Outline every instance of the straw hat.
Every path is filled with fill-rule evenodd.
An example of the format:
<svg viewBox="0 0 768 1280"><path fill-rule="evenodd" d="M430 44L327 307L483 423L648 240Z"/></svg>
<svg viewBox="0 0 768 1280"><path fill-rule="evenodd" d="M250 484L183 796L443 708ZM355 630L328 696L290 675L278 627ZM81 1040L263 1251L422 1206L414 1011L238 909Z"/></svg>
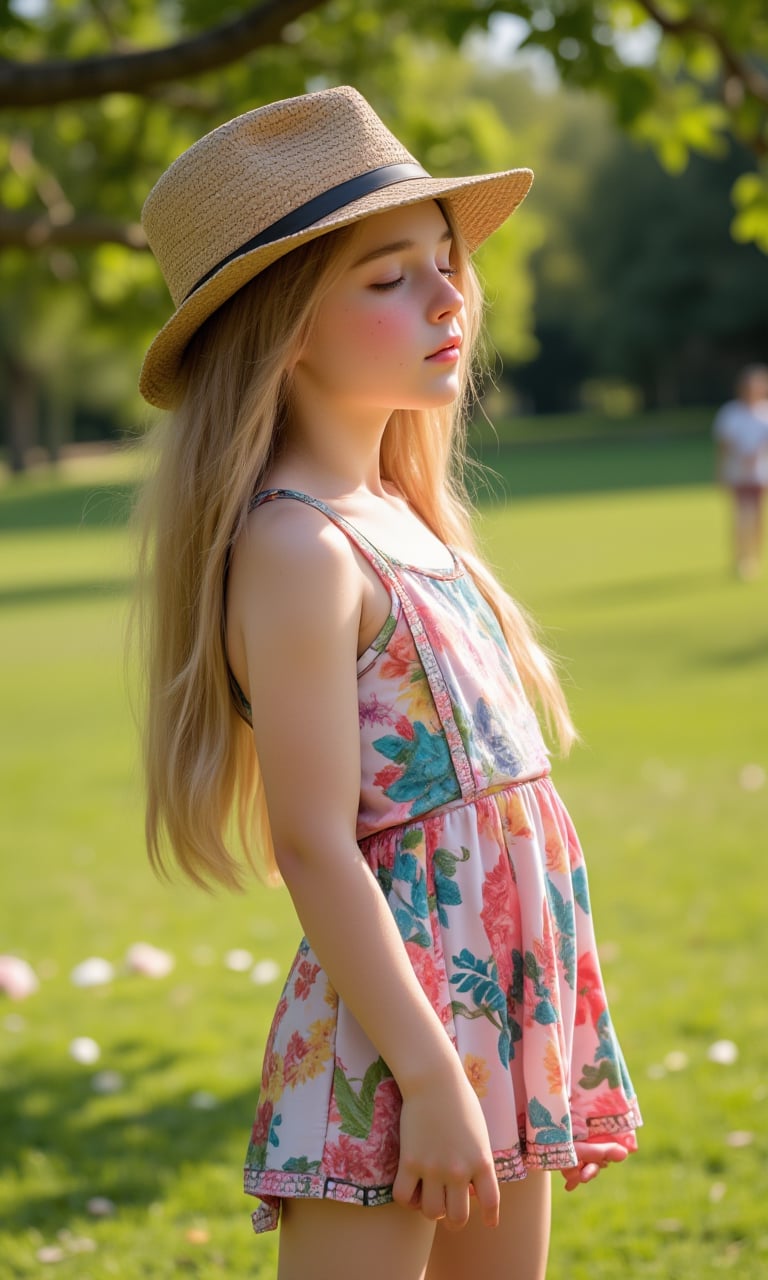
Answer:
<svg viewBox="0 0 768 1280"><path fill-rule="evenodd" d="M201 324L226 300L271 263L303 243L371 214L433 198L445 199L457 227L471 252L505 220L526 196L534 176L528 168L466 178L432 178L389 131L357 90L344 86L272 103L240 116L212 131L180 156L160 178L145 202L141 218L149 243L166 279L176 310L150 346L140 376L140 391L149 402L163 408L173 407L184 348Z"/></svg>

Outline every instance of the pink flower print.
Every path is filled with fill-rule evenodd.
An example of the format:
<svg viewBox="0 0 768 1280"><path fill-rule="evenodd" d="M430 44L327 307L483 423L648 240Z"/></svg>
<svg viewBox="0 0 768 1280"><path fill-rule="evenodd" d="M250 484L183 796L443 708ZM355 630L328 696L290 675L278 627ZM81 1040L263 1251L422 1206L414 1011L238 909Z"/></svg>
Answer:
<svg viewBox="0 0 768 1280"><path fill-rule="evenodd" d="M314 984L320 969L320 964L312 964L308 959L303 959L299 965L295 980L294 989L294 993L297 999L306 1000Z"/></svg>
<svg viewBox="0 0 768 1280"><path fill-rule="evenodd" d="M577 963L575 1025L589 1024L596 1027L599 1019L605 1009L605 1003L600 975L595 957L589 951L580 956Z"/></svg>
<svg viewBox="0 0 768 1280"><path fill-rule="evenodd" d="M413 741L414 737L414 727L410 720L404 715L400 715L397 720L395 726L397 734L405 739Z"/></svg>
<svg viewBox="0 0 768 1280"><path fill-rule="evenodd" d="M388 1185L394 1181L399 1157L399 1125L401 1102L400 1095L394 1080L390 1078L380 1083L376 1091L371 1129L364 1139L340 1132L337 1142L327 1144L323 1158L323 1169L326 1175L362 1185Z"/></svg>
<svg viewBox="0 0 768 1280"><path fill-rule="evenodd" d="M273 1102L268 1101L263 1103L258 1107L251 1135L251 1140L252 1144L258 1146L267 1142L268 1136L272 1122L274 1107Z"/></svg>
<svg viewBox="0 0 768 1280"><path fill-rule="evenodd" d="M417 656L410 632L404 632L394 635L386 651L386 658L381 662L380 670L382 677L386 679L402 679L410 674L411 669L417 662Z"/></svg>
<svg viewBox="0 0 768 1280"><path fill-rule="evenodd" d="M308 1041L304 1040L298 1031L294 1031L291 1035L287 1047L284 1062L284 1077L286 1085L293 1087L301 1081L303 1060L310 1054L310 1046Z"/></svg>
<svg viewBox="0 0 768 1280"><path fill-rule="evenodd" d="M432 950L421 946L417 942L409 941L405 945L411 965L421 986L433 1007L437 1011L443 1025L447 1025L451 1018L450 1000L446 1000L444 984L441 980L441 973Z"/></svg>
<svg viewBox="0 0 768 1280"><path fill-rule="evenodd" d="M381 1179L371 1159L372 1152L363 1140L341 1133L337 1142L328 1144L325 1150L322 1164L326 1176L361 1185L381 1185Z"/></svg>
<svg viewBox="0 0 768 1280"><path fill-rule="evenodd" d="M392 724L394 719L391 706L380 701L374 692L366 701L359 704L359 722L361 727L365 724Z"/></svg>
<svg viewBox="0 0 768 1280"><path fill-rule="evenodd" d="M399 1155L399 1127L402 1102L399 1090L393 1078L382 1082L378 1087L375 1100L373 1123L369 1139L376 1152L376 1163L381 1172L382 1182L386 1184L393 1182L397 1171Z"/></svg>
<svg viewBox="0 0 768 1280"><path fill-rule="evenodd" d="M482 891L483 905L481 919L497 966L499 983L502 990L507 990L511 984L513 963L512 956L513 949L519 945L517 924L518 908L517 888L514 882L507 852L503 851L494 867L485 878Z"/></svg>
<svg viewBox="0 0 768 1280"><path fill-rule="evenodd" d="M375 774L373 781L375 786L379 787L385 791L397 781L401 778L403 771L401 767L393 764L388 764Z"/></svg>

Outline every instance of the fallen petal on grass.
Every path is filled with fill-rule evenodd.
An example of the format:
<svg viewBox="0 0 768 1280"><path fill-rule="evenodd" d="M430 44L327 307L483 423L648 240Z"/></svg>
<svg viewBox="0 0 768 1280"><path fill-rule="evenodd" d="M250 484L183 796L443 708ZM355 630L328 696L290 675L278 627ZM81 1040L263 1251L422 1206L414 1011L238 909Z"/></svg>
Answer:
<svg viewBox="0 0 768 1280"><path fill-rule="evenodd" d="M239 948L228 951L225 957L225 964L228 969L235 972L245 972L253 965L253 958L250 952L244 949Z"/></svg>
<svg viewBox="0 0 768 1280"><path fill-rule="evenodd" d="M721 1181L716 1181L710 1187L708 1195L710 1203L716 1204L721 1202L726 1194L727 1190L727 1184Z"/></svg>
<svg viewBox="0 0 768 1280"><path fill-rule="evenodd" d="M667 1074L667 1069L663 1064L657 1063L649 1065L646 1071L647 1078L654 1080L663 1079Z"/></svg>
<svg viewBox="0 0 768 1280"><path fill-rule="evenodd" d="M657 1230L665 1234L676 1234L682 1230L682 1225L681 1221L675 1218L664 1218L656 1221L655 1225Z"/></svg>
<svg viewBox="0 0 768 1280"><path fill-rule="evenodd" d="M39 987L39 982L36 974L28 962L18 957L10 955L0 955L0 990L14 1000L22 1000L35 993Z"/></svg>
<svg viewBox="0 0 768 1280"><path fill-rule="evenodd" d="M253 967L251 974L252 981L258 985L268 985L276 980L280 973L280 967L273 959L265 959L256 963Z"/></svg>
<svg viewBox="0 0 768 1280"><path fill-rule="evenodd" d="M754 1139L754 1134L750 1131L736 1130L727 1134L726 1139L726 1145L735 1149L747 1147L753 1143Z"/></svg>
<svg viewBox="0 0 768 1280"><path fill-rule="evenodd" d="M37 1252L36 1255L37 1260L44 1264L54 1264L63 1261L66 1255L64 1250L61 1246L55 1245L42 1246Z"/></svg>
<svg viewBox="0 0 768 1280"><path fill-rule="evenodd" d="M175 959L170 953L145 942L137 942L130 947L126 955L125 965L130 972L155 979L164 978L174 969Z"/></svg>
<svg viewBox="0 0 768 1280"><path fill-rule="evenodd" d="M762 789L766 783L766 771L760 764L750 763L743 766L739 775L739 784L742 789L749 792L753 792Z"/></svg>
<svg viewBox="0 0 768 1280"><path fill-rule="evenodd" d="M113 1201L106 1197L100 1196L96 1196L90 1198L86 1203L86 1211L91 1217L100 1218L105 1218L113 1216L116 1211L116 1207Z"/></svg>
<svg viewBox="0 0 768 1280"><path fill-rule="evenodd" d="M77 987L86 988L107 984L112 982L114 978L114 967L110 962L101 957L90 957L77 965L70 975L72 983Z"/></svg>
<svg viewBox="0 0 768 1280"><path fill-rule="evenodd" d="M710 1045L707 1051L707 1057L711 1062L723 1065L732 1065L737 1061L739 1054L738 1046L731 1040L723 1039L714 1042Z"/></svg>
<svg viewBox="0 0 768 1280"><path fill-rule="evenodd" d="M664 1059L664 1065L669 1072L676 1072L684 1070L689 1064L688 1055L683 1051L677 1050L673 1050L666 1055Z"/></svg>
<svg viewBox="0 0 768 1280"><path fill-rule="evenodd" d="M124 1088L124 1078L121 1073L115 1070L106 1069L96 1073L93 1077L91 1082L91 1086L94 1091L99 1094L106 1095L116 1094Z"/></svg>
<svg viewBox="0 0 768 1280"><path fill-rule="evenodd" d="M185 1234L185 1238L190 1244L199 1245L207 1244L210 1240L210 1233L206 1228L200 1227L190 1227Z"/></svg>
<svg viewBox="0 0 768 1280"><path fill-rule="evenodd" d="M219 1099L211 1093L203 1090L199 1090L191 1095L189 1102L190 1107L199 1110L212 1110L216 1108L220 1105Z"/></svg>
<svg viewBox="0 0 768 1280"><path fill-rule="evenodd" d="M26 1028L26 1021L20 1014L9 1014L4 1020L4 1028L9 1032L16 1034L23 1032Z"/></svg>
<svg viewBox="0 0 768 1280"><path fill-rule="evenodd" d="M101 1052L100 1048L96 1041L89 1037L77 1037L70 1043L69 1050L70 1056L77 1062L82 1065L90 1065L99 1060Z"/></svg>

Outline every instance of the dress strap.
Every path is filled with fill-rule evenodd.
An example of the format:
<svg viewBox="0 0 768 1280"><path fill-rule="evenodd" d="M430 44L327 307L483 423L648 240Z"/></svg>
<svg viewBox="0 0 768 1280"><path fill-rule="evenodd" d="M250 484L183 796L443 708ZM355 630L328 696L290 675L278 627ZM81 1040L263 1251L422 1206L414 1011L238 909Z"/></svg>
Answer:
<svg viewBox="0 0 768 1280"><path fill-rule="evenodd" d="M446 683L420 614L392 562L359 530L333 509L320 500L299 491L275 488L262 491L254 496L249 505L249 511L271 500L283 498L298 500L318 510L341 529L398 597L426 676L438 716L447 740L454 770L461 789L462 799L474 798L476 787L472 768L454 716L453 707Z"/></svg>

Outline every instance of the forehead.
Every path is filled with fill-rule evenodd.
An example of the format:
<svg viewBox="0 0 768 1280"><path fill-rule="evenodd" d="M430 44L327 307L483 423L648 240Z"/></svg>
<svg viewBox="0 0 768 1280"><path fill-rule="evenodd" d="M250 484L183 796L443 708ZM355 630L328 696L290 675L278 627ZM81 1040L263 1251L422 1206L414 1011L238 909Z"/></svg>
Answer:
<svg viewBox="0 0 768 1280"><path fill-rule="evenodd" d="M449 230L445 216L437 203L432 200L401 207L370 216L355 224L349 247L356 254L363 254L381 245L403 241L440 241Z"/></svg>

